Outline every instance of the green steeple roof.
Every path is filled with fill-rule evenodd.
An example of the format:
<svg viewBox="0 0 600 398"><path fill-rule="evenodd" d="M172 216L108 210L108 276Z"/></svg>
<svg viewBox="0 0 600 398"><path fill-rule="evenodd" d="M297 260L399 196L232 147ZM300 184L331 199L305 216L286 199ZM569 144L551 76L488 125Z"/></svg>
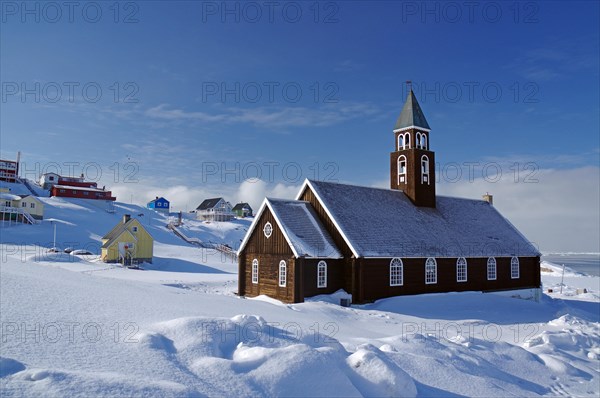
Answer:
<svg viewBox="0 0 600 398"><path fill-rule="evenodd" d="M418 102L411 88L401 113L395 125L394 130L401 129L407 127L414 126L424 128L430 130L430 128Z"/></svg>

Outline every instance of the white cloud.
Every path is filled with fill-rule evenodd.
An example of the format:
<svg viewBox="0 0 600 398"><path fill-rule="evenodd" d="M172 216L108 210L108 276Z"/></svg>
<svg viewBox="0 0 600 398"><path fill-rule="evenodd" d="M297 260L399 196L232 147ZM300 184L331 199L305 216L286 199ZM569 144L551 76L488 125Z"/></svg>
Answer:
<svg viewBox="0 0 600 398"><path fill-rule="evenodd" d="M274 128L316 126L320 127L333 125L352 119L376 115L380 111L373 105L368 103L346 102L326 104L317 108L310 108L299 106L240 108L229 107L222 113L210 113L194 111L190 112L180 109L171 108L166 104L161 104L145 111L145 116L155 119L167 120L173 122L190 121L228 123L249 123L256 126Z"/></svg>
<svg viewBox="0 0 600 398"><path fill-rule="evenodd" d="M482 178L476 178L471 181L466 177L454 183L441 181L438 186L437 194L477 199L487 192L494 195L494 206L543 252L565 251L578 252L600 252L600 167L581 167L566 170L540 169L534 176L537 182L524 183L522 177L516 182L512 173L505 173L498 182L489 182ZM180 185L165 187L160 185L124 184L110 186L119 201L128 203L133 195L133 202L143 205L156 196L163 196L172 201L175 210L193 210L202 200L212 197L223 197L234 204L240 201L247 202L257 211L265 197L285 198L290 199L295 197L301 185L271 184L261 180L247 180L238 185L232 184L213 184L200 187L191 187ZM372 186L388 188L388 180L375 181Z"/></svg>
<svg viewBox="0 0 600 398"><path fill-rule="evenodd" d="M234 205L239 202L247 202L256 211L260 206L265 197L270 197L288 199L294 199L301 185L269 184L259 179L245 180L240 185L228 184L213 184L200 187L190 187L183 185L165 186L150 184L133 183L129 184L121 183L108 187L121 203L132 203L144 206L158 195L164 197L171 202L172 211L190 211L195 209L204 199L216 197L223 197Z"/></svg>
<svg viewBox="0 0 600 398"><path fill-rule="evenodd" d="M248 202L252 208L257 211L265 197L269 197L285 199L294 199L299 190L300 186L298 185L287 185L280 183L273 185L269 185L264 181L257 179L245 180L239 187L237 193L237 200L240 202Z"/></svg>
<svg viewBox="0 0 600 398"><path fill-rule="evenodd" d="M525 183L521 177L515 182L514 174L505 174L499 181L494 183L478 178L472 181L462 180L456 183L442 183L438 185L438 194L479 199L486 191L494 195L494 206L522 232L528 239L536 244L542 252L557 251L590 252L600 252L600 169L596 167L582 167L566 170L540 169L535 175L536 182Z"/></svg>

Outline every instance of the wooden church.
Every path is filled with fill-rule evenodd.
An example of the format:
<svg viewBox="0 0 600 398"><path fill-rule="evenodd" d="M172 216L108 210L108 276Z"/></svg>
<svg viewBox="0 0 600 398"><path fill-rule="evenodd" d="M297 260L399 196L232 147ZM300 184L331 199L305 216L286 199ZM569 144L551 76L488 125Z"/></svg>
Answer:
<svg viewBox="0 0 600 398"><path fill-rule="evenodd" d="M411 89L394 129L394 150L390 156L390 190L311 180L305 181L295 200L265 199L238 251L239 271L238 294L242 296L266 295L290 303L303 302L305 297L332 293L342 288L352 295L352 303L364 303L391 296L454 291L523 291L540 288L540 252L487 201L441 196L436 196L434 152L430 148L430 127Z"/></svg>

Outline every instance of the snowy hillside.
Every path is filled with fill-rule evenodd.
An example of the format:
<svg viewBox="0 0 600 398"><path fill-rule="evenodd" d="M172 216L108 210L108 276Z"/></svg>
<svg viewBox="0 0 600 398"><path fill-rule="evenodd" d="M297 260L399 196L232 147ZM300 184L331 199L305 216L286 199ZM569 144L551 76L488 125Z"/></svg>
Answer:
<svg viewBox="0 0 600 398"><path fill-rule="evenodd" d="M57 246L97 247L100 237L125 214L138 215L155 239L155 263L140 272L98 262L95 256L47 255L42 248L52 244L52 222L1 229L1 338L0 387L3 396L414 396L596 396L600 391L600 279L567 270L563 294L556 293L560 278L557 266L544 262L543 289L554 288L554 293L544 294L540 303L475 292L396 297L361 306L339 307L335 295L318 297L301 304L288 305L263 297L248 299L236 297L237 264L217 251L191 246L165 228L168 218L137 206L118 204L113 215L82 201L45 198L47 216L57 220ZM199 240L235 244L249 227L249 220L209 224L187 220L182 232ZM577 288L586 288L589 293L577 294Z"/></svg>

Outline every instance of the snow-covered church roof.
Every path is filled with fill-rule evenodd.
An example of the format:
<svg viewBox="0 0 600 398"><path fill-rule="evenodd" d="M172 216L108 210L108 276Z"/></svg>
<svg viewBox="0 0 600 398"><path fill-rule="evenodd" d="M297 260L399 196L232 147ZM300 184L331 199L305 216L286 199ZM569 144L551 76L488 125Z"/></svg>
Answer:
<svg viewBox="0 0 600 398"><path fill-rule="evenodd" d="M402 191L358 186L335 183L306 180L299 196L309 185L356 257L436 257L525 256L539 256L539 252L524 236L491 205L484 201L441 196L436 197L436 208L416 207Z"/></svg>
<svg viewBox="0 0 600 398"><path fill-rule="evenodd" d="M311 205L308 202L296 200L284 200L280 199L266 198L263 203L256 217L239 249L238 253L243 249L256 226L264 209L268 207L296 257L329 258L342 258L342 255L336 246L333 240L320 221Z"/></svg>

